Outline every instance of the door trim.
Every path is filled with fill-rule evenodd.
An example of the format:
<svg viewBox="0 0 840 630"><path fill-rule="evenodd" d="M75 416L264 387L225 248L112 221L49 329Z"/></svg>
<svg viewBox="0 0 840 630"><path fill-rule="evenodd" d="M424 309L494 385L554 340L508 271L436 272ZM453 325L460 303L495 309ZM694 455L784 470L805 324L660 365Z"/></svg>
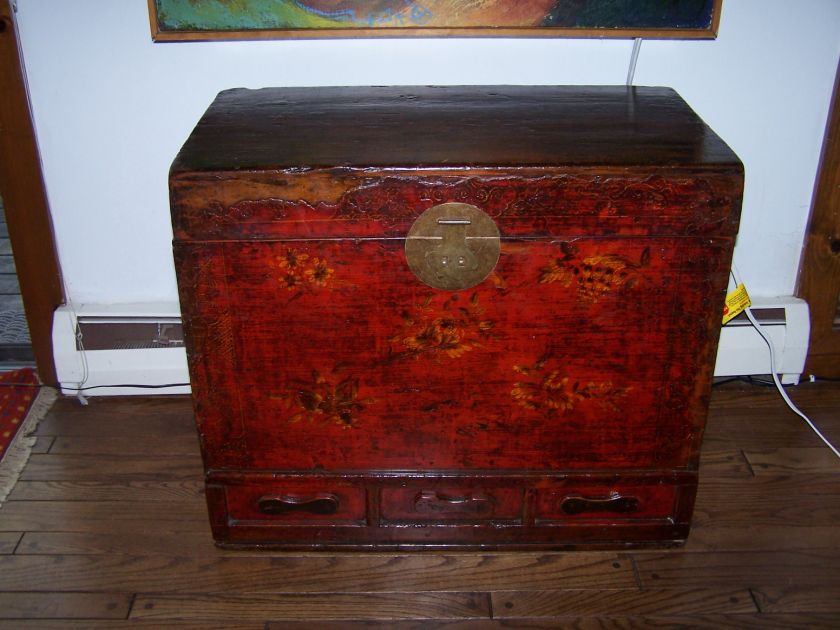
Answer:
<svg viewBox="0 0 840 630"><path fill-rule="evenodd" d="M0 0L0 95L0 175L0 190L6 211L6 219L39 378L46 384L57 385L53 354L52 335L53 312L64 302L64 295L52 224L31 112L15 17L10 0Z"/></svg>
<svg viewBox="0 0 840 630"><path fill-rule="evenodd" d="M797 288L797 295L808 302L811 314L811 333L808 356L805 367L805 373L834 378L840 377L840 328L834 324L838 313L838 297L840 293L840 65L838 65L833 95L820 162Z"/></svg>

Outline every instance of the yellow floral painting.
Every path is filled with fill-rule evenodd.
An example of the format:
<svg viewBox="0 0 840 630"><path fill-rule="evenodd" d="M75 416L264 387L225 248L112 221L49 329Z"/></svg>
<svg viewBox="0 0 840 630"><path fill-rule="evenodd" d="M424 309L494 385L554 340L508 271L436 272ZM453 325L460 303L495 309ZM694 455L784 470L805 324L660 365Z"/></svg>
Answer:
<svg viewBox="0 0 840 630"><path fill-rule="evenodd" d="M417 357L424 355L432 355L457 358L481 346L492 337L494 322L485 317L484 310L480 305L478 294L473 294L466 302L456 293L447 299L437 308L431 295L411 311L406 311L401 314L403 322L403 330L389 340L402 348L402 353Z"/></svg>
<svg viewBox="0 0 840 630"><path fill-rule="evenodd" d="M317 370L312 370L310 382L287 387L286 391L272 398L282 401L285 407L291 414L288 418L288 422L295 423L302 421L317 422L336 425L346 429L356 427L362 412L370 405L377 401L373 398L359 398L359 379L347 376L336 382L329 380Z"/></svg>
<svg viewBox="0 0 840 630"><path fill-rule="evenodd" d="M514 385L511 391L511 396L521 407L539 412L549 417L560 415L570 412L585 401L591 401L603 408L618 411L617 401L627 395L629 388L615 387L611 381L587 382L572 376L561 366L559 361L552 360L550 356L545 356L531 366L514 365L513 370L522 377Z"/></svg>
<svg viewBox="0 0 840 630"><path fill-rule="evenodd" d="M280 286L290 291L318 288L325 288L330 286L335 271L324 258L312 257L308 254L300 252L294 248L286 247L281 253L275 257L274 265L277 270L277 276Z"/></svg>
<svg viewBox="0 0 840 630"><path fill-rule="evenodd" d="M562 243L563 256L555 259L540 269L539 284L559 283L565 287L575 286L579 298L585 301L596 302L599 298L624 287L630 288L636 285L640 278L640 270L648 265L650 260L649 248L643 251L638 262L634 262L623 256L616 254L596 254L580 257L575 246L569 243Z"/></svg>

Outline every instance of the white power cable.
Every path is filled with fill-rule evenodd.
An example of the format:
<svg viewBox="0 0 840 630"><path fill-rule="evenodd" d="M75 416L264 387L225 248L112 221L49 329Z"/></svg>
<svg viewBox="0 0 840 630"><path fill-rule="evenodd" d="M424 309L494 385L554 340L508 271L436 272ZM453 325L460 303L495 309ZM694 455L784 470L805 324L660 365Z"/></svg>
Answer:
<svg viewBox="0 0 840 630"><path fill-rule="evenodd" d="M772 339L759 323L753 315L749 307L744 311L748 319L753 326L768 346L770 353L770 373L774 383L781 396L789 408L806 422L814 432L837 457L840 458L840 451L825 437L808 416L801 411L792 401L783 387L776 371L776 353L775 346ZM739 273L733 262L731 272L736 285L742 284Z"/></svg>
<svg viewBox="0 0 840 630"><path fill-rule="evenodd" d="M642 41L642 38L635 38L634 41L626 82L626 86L629 87L633 85L636 67Z"/></svg>

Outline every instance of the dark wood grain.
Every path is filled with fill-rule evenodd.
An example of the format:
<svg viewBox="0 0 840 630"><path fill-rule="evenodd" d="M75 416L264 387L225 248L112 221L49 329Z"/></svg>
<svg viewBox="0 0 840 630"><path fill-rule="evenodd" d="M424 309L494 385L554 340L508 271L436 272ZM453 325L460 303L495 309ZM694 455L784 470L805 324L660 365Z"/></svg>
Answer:
<svg viewBox="0 0 840 630"><path fill-rule="evenodd" d="M756 475L785 473L795 470L802 473L809 473L813 474L826 473L840 474L840 460L824 447L816 446L807 448L780 448L769 450L759 451L746 450L744 454Z"/></svg>
<svg viewBox="0 0 840 630"><path fill-rule="evenodd" d="M55 366L53 361L52 330L53 312L64 300L50 214L27 92L25 73L22 64L15 15L10 0L1 0L0 6L0 91L3 95L0 106L0 186L10 238L13 245L17 277L26 312L28 327L40 379L47 384L56 384Z"/></svg>
<svg viewBox="0 0 840 630"><path fill-rule="evenodd" d="M26 532L15 552L18 555L43 555L52 556L75 555L109 555L107 554L138 556L144 555L206 557L215 558L219 553L212 540L202 535L186 535L182 532L163 531L159 530L151 531L147 527L139 526L129 533L122 531L101 531L101 528L78 532L34 531ZM243 552L227 552L233 555L259 554L263 551Z"/></svg>
<svg viewBox="0 0 840 630"><path fill-rule="evenodd" d="M11 621L0 621L0 630L124 630L133 628L147 630L160 630L162 624L157 620L105 620L95 619L75 620L71 619L53 620L44 619L32 620L19 619ZM174 630L265 630L265 621L228 621L216 622L205 620L198 621L190 620L174 620L167 620L166 628Z"/></svg>
<svg viewBox="0 0 840 630"><path fill-rule="evenodd" d="M320 630L355 630L360 629L405 630L546 630L560 627L575 630L636 630L686 628L705 630L731 630L754 629L787 630L836 629L840 616L831 614L780 614L776 615L754 614L732 614L728 615L692 615L655 618L641 616L629 617L567 617L560 619L458 620L442 619L402 621L398 620L379 621L375 620L347 621L317 620L295 621L228 621L222 622L179 620L167 620L166 627L176 630L310 630L315 626ZM127 621L79 620L16 620L8 622L0 621L0 630L122 630L134 628L159 630L159 620L133 620Z"/></svg>
<svg viewBox="0 0 840 630"><path fill-rule="evenodd" d="M54 438L49 436L39 436L36 441L32 448L32 453L41 454L48 453L53 443Z"/></svg>
<svg viewBox="0 0 840 630"><path fill-rule="evenodd" d="M732 527L747 520L751 525L808 526L818 522L830 522L840 518L840 467L830 462L836 473L808 474L814 466L809 466L807 471L801 465L802 475L782 474L764 475L754 466L757 476L735 482L731 479L720 481L713 479L701 482L698 492L698 499L703 507L695 509L694 526L711 525L718 527ZM795 493L797 497L796 505L791 504L790 498ZM826 448L818 453L832 455ZM817 465L821 463L821 457L815 457Z"/></svg>
<svg viewBox="0 0 840 630"><path fill-rule="evenodd" d="M93 593L62 593L40 592L36 593L17 592L13 593L0 593L0 619L125 619L128 615L132 597L125 594Z"/></svg>
<svg viewBox="0 0 840 630"><path fill-rule="evenodd" d="M800 586L775 588L769 587L753 589L752 593L756 603L762 613L792 613L806 611L820 613L829 613L840 614L840 584L802 587Z"/></svg>
<svg viewBox="0 0 840 630"><path fill-rule="evenodd" d="M15 531L52 531L58 523L65 523L62 531L75 531L124 532L142 531L147 522L153 522L157 530L169 532L180 532L184 534L207 535L208 525L198 518L206 512L203 504L196 502L174 504L169 502L132 502L127 505L114 501L9 501L3 505L3 517L0 523L0 528Z"/></svg>
<svg viewBox="0 0 840 630"><path fill-rule="evenodd" d="M59 458L41 454L34 454L30 457L29 464L19 479L26 481L96 481L102 479L103 475L109 475L113 479L122 482L144 480L193 480L201 476L201 461L197 454L190 458L171 456L124 456L117 454L112 454L93 457L86 455L67 455Z"/></svg>
<svg viewBox="0 0 840 630"><path fill-rule="evenodd" d="M237 89L221 92L179 155L173 167L173 173L220 170L368 166L418 166L431 167L484 166L607 165L667 164L736 165L739 161L728 148L669 88L492 86L488 87L363 87ZM272 141L278 135L285 140L282 144Z"/></svg>
<svg viewBox="0 0 840 630"><path fill-rule="evenodd" d="M268 556L219 555L215 558L108 555L53 556L17 555L0 557L0 590L54 591L59 590L155 592L161 590L184 593L359 592L415 592L438 591L484 592L499 589L557 588L560 584L577 588L632 588L636 585L631 562L617 559L614 554L594 552L581 557L572 554L452 555L339 555L321 554Z"/></svg>
<svg viewBox="0 0 840 630"><path fill-rule="evenodd" d="M835 570L840 553L836 548L822 549L766 551L720 552L669 554L641 554L634 556L640 579L644 588L658 588L665 583L670 588L701 588L712 583L720 587L728 586L753 587L789 585L794 586L835 586L840 583L840 574ZM759 567L774 566L774 571L762 571Z"/></svg>
<svg viewBox="0 0 840 630"><path fill-rule="evenodd" d="M543 630L561 628L573 630L636 630L686 628L702 630L717 630L768 629L775 630L823 628L834 630L837 626L840 616L831 614L768 615L767 614L716 614L654 617L646 616L622 616L565 617L552 619L507 619L455 621L441 620L400 622L396 621L384 622L367 621L331 623L327 620L318 623L319 630L346 630L386 628L390 630L499 630L504 629L527 630ZM301 630L310 628L310 622L290 622L267 623L267 630Z"/></svg>
<svg viewBox="0 0 840 630"><path fill-rule="evenodd" d="M829 525L752 524L745 520L737 525L725 525L712 521L694 526L684 549L691 552L728 550L737 551L777 550L790 549L827 549L840 547L840 528ZM812 522L824 522L812 518ZM700 505L706 505L701 499Z"/></svg>
<svg viewBox="0 0 840 630"><path fill-rule="evenodd" d="M9 501L120 501L187 502L197 504L204 502L203 483L197 479L151 481L134 480L115 483L92 480L73 480L59 481L18 481L8 498Z"/></svg>
<svg viewBox="0 0 840 630"><path fill-rule="evenodd" d="M162 623L181 618L240 621L251 619L302 619L311 618L319 620L364 618L369 619L419 619L486 618L490 616L490 602L486 594L456 593L417 593L408 598L402 593L307 595L274 594L258 596L252 595L227 595L187 596L163 595L138 597L132 608L131 619L156 619Z"/></svg>
<svg viewBox="0 0 840 630"><path fill-rule="evenodd" d="M493 618L581 617L594 616L631 616L664 617L679 614L706 614L751 613L758 611L747 589L719 589L712 587L687 590L675 589L661 590L653 589L625 591L578 591L574 590L511 592L500 591L492 593Z"/></svg>
<svg viewBox="0 0 840 630"><path fill-rule="evenodd" d="M161 435L161 434L190 436L195 434L191 403L188 397L163 397L157 398L142 398L149 403L145 407L139 400L128 398L96 397L89 399L89 407L82 407L75 398L62 398L57 401L52 409L39 423L36 434L40 436L54 436L60 434L65 437L78 436L135 437ZM99 414L111 414L120 416L120 423L102 423Z"/></svg>
<svg viewBox="0 0 840 630"><path fill-rule="evenodd" d="M12 532L6 531L4 532L0 532L0 555L5 555L12 554L23 536L22 532Z"/></svg>
<svg viewBox="0 0 840 630"><path fill-rule="evenodd" d="M39 530L0 531L0 586L6 601L47 618L64 613L62 618L0 619L0 630L145 628L212 629L379 628L391 630L477 630L567 628L597 629L640 628L836 628L839 623L836 570L840 533L831 510L838 475L828 472L813 474L797 469L754 476L737 467L720 465L704 468L696 509L701 518L684 547L662 552L603 553L353 554L277 554L263 550L232 551L216 549L206 529L201 498L193 495L201 479L200 467L194 480L125 481L116 466L103 466L100 479L26 483L0 511L0 530L4 528L7 516L30 519ZM772 389L753 388L739 391L714 390L707 436L714 441L728 440L737 452L783 447L787 435L793 448L802 443L787 431L796 423ZM185 401L148 399L147 413L141 400L96 404L79 414L74 404L57 406L50 426L56 437L73 437L80 422L93 438L97 422L111 438L124 421L126 431L163 446L170 437L158 417L171 417L175 432L183 422L177 414ZM494 599L500 615L518 615L506 619L476 618L374 619L385 611L416 611L419 603L465 594ZM111 614L93 604L128 597L134 602L166 600L168 617L120 619L72 619L86 607L94 616ZM792 394L818 412L840 406L840 385L820 383L793 390ZM243 601L291 602L302 596L323 603L329 611L317 619L317 606L302 611L296 623L291 605L275 618L244 606ZM195 532L175 532L154 523L167 507L182 501L190 506L180 517L194 521ZM366 599L394 603L394 608L380 607L335 620L346 604ZM54 453L57 467L64 458L109 461L109 455ZM137 518L118 518L108 527L106 503ZM219 619L212 619L197 603L214 602ZM814 509L813 499L825 493L827 509ZM749 612L746 592L762 612ZM5 511L14 503L29 504L27 510ZM513 609L504 608L505 595L515 596ZM790 514L793 523L780 522L774 515ZM80 503L78 513L67 506L69 502ZM771 509L761 516L762 501Z"/></svg>
<svg viewBox="0 0 840 630"><path fill-rule="evenodd" d="M153 436L146 437L140 436L89 436L59 437L51 444L50 453L82 454L86 455L107 454L117 452L130 456L147 456L152 452L156 457L163 456L169 456L195 458L198 453L198 439L194 432L186 432L182 434L173 434L165 444L160 444L158 439Z"/></svg>

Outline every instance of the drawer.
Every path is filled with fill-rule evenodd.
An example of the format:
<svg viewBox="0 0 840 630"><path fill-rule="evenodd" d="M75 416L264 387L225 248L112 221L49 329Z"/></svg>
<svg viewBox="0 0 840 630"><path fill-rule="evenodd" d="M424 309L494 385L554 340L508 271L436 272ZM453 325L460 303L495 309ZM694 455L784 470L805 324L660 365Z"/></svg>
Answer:
<svg viewBox="0 0 840 630"><path fill-rule="evenodd" d="M366 522L366 493L364 488L332 480L285 480L277 482L236 482L225 485L224 489L227 512L231 521L246 521L275 522L279 525L340 525L363 526Z"/></svg>
<svg viewBox="0 0 840 630"><path fill-rule="evenodd" d="M618 484L579 485L571 484L553 488L541 489L537 491L535 514L538 524L546 524L551 521L566 522L589 520L611 520L672 519L674 515L675 502L677 495L677 486L668 484Z"/></svg>
<svg viewBox="0 0 840 630"><path fill-rule="evenodd" d="M523 492L520 488L454 484L452 485L425 485L394 488L383 488L381 492L381 514L384 525L389 522L440 523L502 521L517 523L522 521Z"/></svg>

